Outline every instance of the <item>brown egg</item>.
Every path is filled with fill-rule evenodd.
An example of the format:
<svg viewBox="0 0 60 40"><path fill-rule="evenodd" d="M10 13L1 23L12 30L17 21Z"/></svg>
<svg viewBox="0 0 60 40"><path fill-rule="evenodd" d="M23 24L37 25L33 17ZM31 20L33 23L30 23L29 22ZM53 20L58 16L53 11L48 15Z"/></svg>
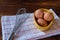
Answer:
<svg viewBox="0 0 60 40"><path fill-rule="evenodd" d="M42 18L43 16L43 10L39 9L34 12L37 19L38 18Z"/></svg>
<svg viewBox="0 0 60 40"><path fill-rule="evenodd" d="M48 23L43 19L39 18L37 21L39 25L43 26L44 27L48 25Z"/></svg>
<svg viewBox="0 0 60 40"><path fill-rule="evenodd" d="M47 21L51 21L53 19L53 15L51 13L47 12L44 14L44 19Z"/></svg>

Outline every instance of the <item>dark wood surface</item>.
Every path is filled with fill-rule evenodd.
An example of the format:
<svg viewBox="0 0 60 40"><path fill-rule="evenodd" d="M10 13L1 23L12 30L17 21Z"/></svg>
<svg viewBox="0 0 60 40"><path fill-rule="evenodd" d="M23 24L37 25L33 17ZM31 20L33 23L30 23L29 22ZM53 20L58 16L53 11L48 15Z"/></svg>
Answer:
<svg viewBox="0 0 60 40"><path fill-rule="evenodd" d="M34 12L36 9L41 8L49 8L47 9L51 8L56 12L59 17L60 15L60 0L52 0L54 1L50 0L0 0L0 19L1 17L1 16L6 15L15 15L18 9L21 8L26 8L27 10L27 12ZM55 35L57 36L54 36L42 39L40 40L57 40L55 39L60 40L60 35ZM1 31L2 28L0 24L0 40L2 40L2 29ZM0 23L1 25L1 21Z"/></svg>

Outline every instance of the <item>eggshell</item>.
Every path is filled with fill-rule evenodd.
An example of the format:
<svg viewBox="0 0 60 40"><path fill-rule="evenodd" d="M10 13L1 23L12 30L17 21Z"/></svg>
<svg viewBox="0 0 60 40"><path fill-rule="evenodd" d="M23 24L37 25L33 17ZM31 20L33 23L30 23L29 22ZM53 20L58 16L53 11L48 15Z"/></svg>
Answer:
<svg viewBox="0 0 60 40"><path fill-rule="evenodd" d="M52 13L46 12L45 11L44 18L46 21L50 21L54 18L53 17Z"/></svg>
<svg viewBox="0 0 60 40"><path fill-rule="evenodd" d="M43 19L39 18L37 21L39 25L41 25L43 27L47 26L49 24Z"/></svg>
<svg viewBox="0 0 60 40"><path fill-rule="evenodd" d="M39 9L34 12L35 13L35 17L38 18L42 18L43 16L43 10Z"/></svg>

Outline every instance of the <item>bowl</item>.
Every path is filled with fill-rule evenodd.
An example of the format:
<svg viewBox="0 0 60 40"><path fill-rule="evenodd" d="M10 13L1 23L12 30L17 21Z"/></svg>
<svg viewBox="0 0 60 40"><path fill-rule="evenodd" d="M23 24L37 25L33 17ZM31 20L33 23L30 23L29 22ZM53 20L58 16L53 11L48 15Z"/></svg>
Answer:
<svg viewBox="0 0 60 40"><path fill-rule="evenodd" d="M36 20L35 13L34 14L34 23L38 29L39 29L43 31L45 31L49 29L52 25L54 21L54 13L53 15L53 19L47 26L43 27L38 24ZM41 9L47 12L52 12L48 9L43 8Z"/></svg>

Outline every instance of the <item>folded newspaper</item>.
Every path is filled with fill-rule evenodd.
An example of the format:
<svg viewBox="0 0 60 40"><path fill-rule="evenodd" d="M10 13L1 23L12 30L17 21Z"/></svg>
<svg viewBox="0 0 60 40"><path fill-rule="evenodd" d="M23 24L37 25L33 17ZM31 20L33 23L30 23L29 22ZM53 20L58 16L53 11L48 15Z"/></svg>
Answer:
<svg viewBox="0 0 60 40"><path fill-rule="evenodd" d="M40 39L48 37L55 35L60 34L60 20L58 16L56 14L51 8L50 11L53 12L55 21L52 26L49 30L45 31L44 32L40 30L37 28L36 27L34 24L34 22L33 13L30 13L30 15L28 19L22 24L15 34L14 40L33 40ZM8 40L8 39L11 34L15 24L16 16L2 16L1 18L2 30L2 36L3 40ZM28 12L28 14L29 14L29 13Z"/></svg>

